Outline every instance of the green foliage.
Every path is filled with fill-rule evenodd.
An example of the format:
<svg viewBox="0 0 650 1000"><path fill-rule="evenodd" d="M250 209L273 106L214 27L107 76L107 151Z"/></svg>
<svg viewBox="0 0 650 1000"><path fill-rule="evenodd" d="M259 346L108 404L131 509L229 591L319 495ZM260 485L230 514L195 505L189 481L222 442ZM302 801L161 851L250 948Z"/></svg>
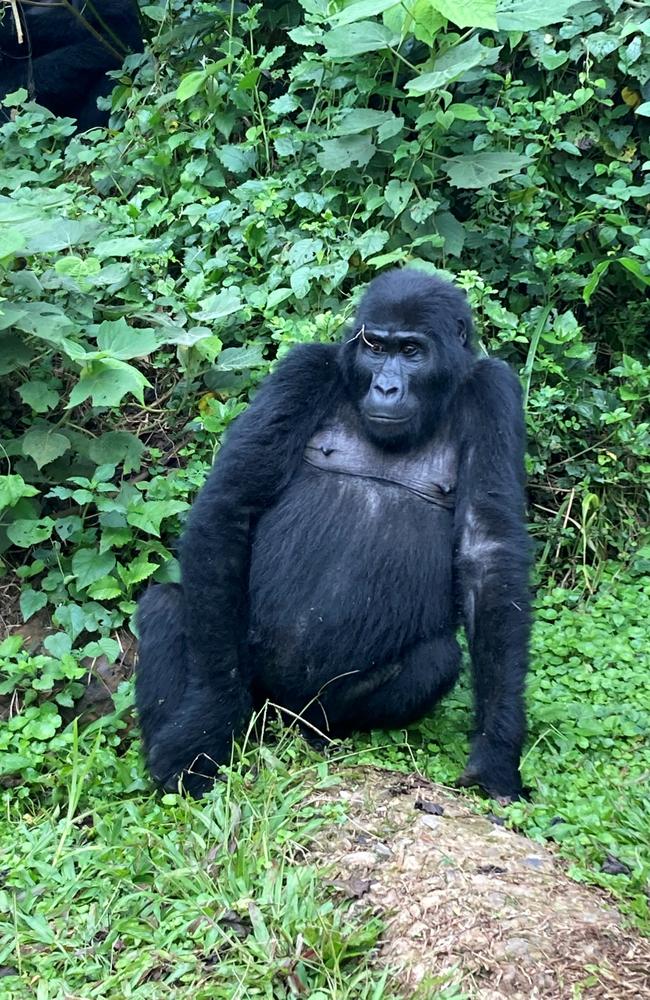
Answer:
<svg viewBox="0 0 650 1000"><path fill-rule="evenodd" d="M481 341L522 370L531 435L529 467L543 573L562 573L578 559L591 586L601 560L614 551L628 557L640 535L636 509L647 501L648 445L648 244L646 223L648 130L644 107L650 73L648 17L640 7L597 2L532 4L524 0L451 4L437 0L417 0L411 5L365 0L331 9L312 3L273 10L254 8L236 18L204 3L200 16L179 3L146 8L157 27L152 44L157 57L134 56L113 97L123 131L70 139L70 125L30 106L3 132L3 168L0 180L0 367L8 395L0 420L7 475L31 488L0 513L0 549L48 544L66 561L78 545L103 552L119 547L130 562L135 538L170 530L196 483L138 517L132 480L146 460L149 483L156 480L155 458L143 450L163 434L211 428L189 448L209 461L209 435L222 430L273 359L296 340L337 337L363 284L380 268L399 262L452 271L466 287L477 311ZM63 496L56 489L110 463L114 488L98 505L81 488ZM115 597L125 591L116 562L103 576ZM158 431L151 432L159 398L170 401ZM154 569L171 558L158 548ZM63 533L56 527L66 500Z"/></svg>
<svg viewBox="0 0 650 1000"><path fill-rule="evenodd" d="M367 964L382 927L379 919L353 920L323 886L323 877L310 864L293 864L326 821L337 822L343 813L338 806L316 809L307 796L334 784L326 764L305 758L290 738L274 749L249 750L234 761L226 783L220 783L201 805L169 793L162 798L146 792L136 741L121 750L114 730L119 714L94 724L81 734L71 724L62 740L42 712L37 721L24 720L21 734L31 729L32 740L46 740L58 766L50 775L50 798L39 808L33 786L28 806L25 785L6 798L6 814L0 821L0 840L7 872L0 899L13 917L0 925L0 952L5 994L16 999L33 995L32 983L47 982L48 996L68 995L152 997L231 998L236 995L282 997L303 993L326 1000L390 1000L386 977L369 971ZM25 773L28 786L39 764L38 749L29 749L25 739Z"/></svg>

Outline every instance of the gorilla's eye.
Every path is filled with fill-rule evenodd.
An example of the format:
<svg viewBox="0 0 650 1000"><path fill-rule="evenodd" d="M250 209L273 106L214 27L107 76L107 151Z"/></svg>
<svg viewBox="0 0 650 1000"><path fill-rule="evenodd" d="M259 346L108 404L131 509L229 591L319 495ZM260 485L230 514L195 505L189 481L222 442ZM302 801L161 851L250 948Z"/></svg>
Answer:
<svg viewBox="0 0 650 1000"><path fill-rule="evenodd" d="M417 345L410 343L402 345L401 352L405 357L414 357L418 353L418 349Z"/></svg>
<svg viewBox="0 0 650 1000"><path fill-rule="evenodd" d="M377 354L384 353L385 349L383 343L375 339L369 339L369 338L365 331L365 327L362 327L361 332L361 336L364 343L373 353Z"/></svg>

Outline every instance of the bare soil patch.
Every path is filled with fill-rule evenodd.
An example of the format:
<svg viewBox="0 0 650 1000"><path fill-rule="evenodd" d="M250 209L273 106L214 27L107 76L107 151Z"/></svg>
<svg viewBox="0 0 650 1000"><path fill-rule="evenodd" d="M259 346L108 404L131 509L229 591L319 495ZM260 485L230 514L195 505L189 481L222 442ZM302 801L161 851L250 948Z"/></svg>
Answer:
<svg viewBox="0 0 650 1000"><path fill-rule="evenodd" d="M331 867L333 888L353 900L352 907L383 918L386 927L378 960L395 970L396 981L406 997L434 998L443 985L457 984L464 994L479 1000L546 1000L650 998L650 941L631 930L605 893L569 880L553 851L473 812L467 798L423 779L365 768L342 773L342 783L316 801L344 801L348 818L344 826L327 829L317 841L311 858Z"/></svg>

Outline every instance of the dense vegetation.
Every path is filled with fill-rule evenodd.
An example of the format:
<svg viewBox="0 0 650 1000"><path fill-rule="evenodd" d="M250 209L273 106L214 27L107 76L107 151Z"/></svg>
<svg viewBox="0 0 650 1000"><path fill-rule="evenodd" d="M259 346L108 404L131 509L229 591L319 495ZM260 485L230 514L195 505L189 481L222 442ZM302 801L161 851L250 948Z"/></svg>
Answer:
<svg viewBox="0 0 650 1000"><path fill-rule="evenodd" d="M7 995L62 996L280 996L307 990L312 999L389 996L377 977L341 966L375 940L380 928L345 929L345 915L324 896L314 871L286 865L318 821L302 803L305 786L329 780L327 767L292 739L259 755L248 748L208 808L150 795L130 721L131 683L119 686L112 713L83 728L73 721L74 706L97 664L120 662L138 592L147 581L175 579L173 541L224 431L272 362L298 340L338 338L362 287L382 266L408 262L453 273L472 297L482 344L521 371L530 433L531 512L540 587L530 694L531 740L525 767L534 802L510 808L510 819L534 836L552 836L573 861L574 875L610 886L641 926L648 926L650 680L642 659L648 647L649 361L650 15L638 0L500 0L331 3L313 0L246 9L175 1L144 7L151 47L118 74L112 130L74 137L72 125L29 104L0 131L0 549L4 624L39 615L53 626L41 650L24 649L14 633L0 645L0 780L3 796L0 969L23 974ZM422 769L437 780L452 780L463 762L469 693L463 688L414 731L358 739L353 749L363 759Z"/></svg>

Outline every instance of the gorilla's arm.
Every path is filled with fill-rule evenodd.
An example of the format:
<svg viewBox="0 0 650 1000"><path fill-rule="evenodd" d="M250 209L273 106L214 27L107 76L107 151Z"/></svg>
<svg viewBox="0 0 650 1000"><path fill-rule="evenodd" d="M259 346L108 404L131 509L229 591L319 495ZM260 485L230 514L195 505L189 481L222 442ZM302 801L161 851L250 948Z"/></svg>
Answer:
<svg viewBox="0 0 650 1000"><path fill-rule="evenodd" d="M459 417L462 430L455 531L456 569L473 667L476 725L469 762L460 783L481 785L492 795L516 797L522 793L519 764L525 732L524 686L527 667L530 622L528 573L530 564L529 545L525 524L525 503L524 468L525 431L520 388L517 378L507 366L496 360L479 360L461 391Z"/></svg>
<svg viewBox="0 0 650 1000"><path fill-rule="evenodd" d="M207 680L211 689L240 708L240 715L249 705L248 686L241 654L246 634L248 572L251 530L262 511L272 504L295 473L307 442L334 401L337 381L336 349L333 345L313 344L296 346L273 375L266 379L248 409L231 426L213 469L191 511L181 547L181 569L191 673Z"/></svg>

